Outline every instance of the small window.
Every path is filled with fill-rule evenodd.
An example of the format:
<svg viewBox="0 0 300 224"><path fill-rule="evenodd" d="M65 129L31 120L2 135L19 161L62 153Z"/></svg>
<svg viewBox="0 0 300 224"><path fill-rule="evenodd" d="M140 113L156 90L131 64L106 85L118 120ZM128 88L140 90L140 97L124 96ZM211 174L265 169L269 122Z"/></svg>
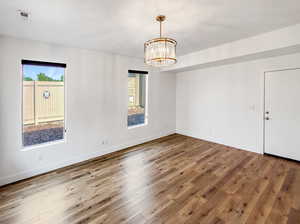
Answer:
<svg viewBox="0 0 300 224"><path fill-rule="evenodd" d="M23 146L26 147L54 141L63 140L65 131L65 107L64 109L65 101L65 96L64 92L65 84L65 69L66 65L57 63L41 62L22 60L23 82L22 80L23 90L23 113Z"/></svg>
<svg viewBox="0 0 300 224"><path fill-rule="evenodd" d="M138 125L142 125L147 123L147 89L147 84L148 72L141 71L137 71L129 70L128 77L128 122L128 127L132 127Z"/></svg>

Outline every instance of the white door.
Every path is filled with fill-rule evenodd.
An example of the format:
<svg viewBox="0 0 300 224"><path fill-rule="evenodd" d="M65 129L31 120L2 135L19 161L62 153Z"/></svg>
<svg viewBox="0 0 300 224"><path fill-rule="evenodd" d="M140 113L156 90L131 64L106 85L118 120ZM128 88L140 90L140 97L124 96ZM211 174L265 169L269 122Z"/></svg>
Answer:
<svg viewBox="0 0 300 224"><path fill-rule="evenodd" d="M265 73L265 153L271 154L275 155L300 161L300 69L295 69L291 70L288 70Z"/></svg>

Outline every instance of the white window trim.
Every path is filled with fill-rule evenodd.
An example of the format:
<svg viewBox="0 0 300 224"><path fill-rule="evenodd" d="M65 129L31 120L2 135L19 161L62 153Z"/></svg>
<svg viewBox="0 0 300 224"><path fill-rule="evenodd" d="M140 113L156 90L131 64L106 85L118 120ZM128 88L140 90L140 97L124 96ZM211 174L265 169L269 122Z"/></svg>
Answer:
<svg viewBox="0 0 300 224"><path fill-rule="evenodd" d="M24 74L23 69L23 65L22 62L20 66L21 76L21 89L20 93L21 105L21 147L20 151L26 152L25 151L37 150L45 147L59 144L63 144L67 143L67 109L66 105L67 93L67 86L66 82L67 78L67 68L69 67L65 67L64 72L64 128L63 139L47 142L33 145L25 146L24 147L23 140L23 94L23 76Z"/></svg>
<svg viewBox="0 0 300 224"><path fill-rule="evenodd" d="M32 145L28 146L23 146L23 142L22 144L22 148L21 151L30 151L35 150L49 146L55 145L62 144L66 143L65 139L66 133L64 136L64 139L52 141L39 144Z"/></svg>
<svg viewBox="0 0 300 224"><path fill-rule="evenodd" d="M148 106L149 90L148 92L149 88L149 75L147 75L149 74L145 75L146 86L145 87L145 108L146 106L145 113L145 119L144 123L136 125L128 126L128 120L126 123L127 129L133 129L143 127L148 125L148 116L149 118L148 110ZM126 118L128 119L128 86L127 89L127 114ZM128 85L128 74L127 76L127 87Z"/></svg>

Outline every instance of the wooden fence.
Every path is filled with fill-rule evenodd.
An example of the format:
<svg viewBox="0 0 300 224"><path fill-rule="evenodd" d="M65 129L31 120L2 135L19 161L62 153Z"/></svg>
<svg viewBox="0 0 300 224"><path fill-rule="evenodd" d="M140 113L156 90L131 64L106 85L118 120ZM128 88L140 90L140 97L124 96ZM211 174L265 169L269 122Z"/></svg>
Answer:
<svg viewBox="0 0 300 224"><path fill-rule="evenodd" d="M140 101L139 100L139 77L137 76L135 77L128 77L128 88L129 106L131 107L135 106L139 106Z"/></svg>
<svg viewBox="0 0 300 224"><path fill-rule="evenodd" d="M128 106L131 107L145 107L146 93L145 91L146 85L146 81L144 76L138 75L133 75L128 77Z"/></svg>
<svg viewBox="0 0 300 224"><path fill-rule="evenodd" d="M40 123L46 122L59 121L64 120L64 82L36 81L23 81L23 125L35 124L36 125Z"/></svg>

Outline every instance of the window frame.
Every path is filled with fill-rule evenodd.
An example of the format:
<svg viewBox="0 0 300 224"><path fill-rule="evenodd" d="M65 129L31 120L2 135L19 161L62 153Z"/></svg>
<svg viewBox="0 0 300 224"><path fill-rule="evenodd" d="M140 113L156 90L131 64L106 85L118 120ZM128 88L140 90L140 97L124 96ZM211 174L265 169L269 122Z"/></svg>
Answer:
<svg viewBox="0 0 300 224"><path fill-rule="evenodd" d="M21 70L20 68L21 74L21 151L28 151L46 147L58 144L66 143L67 139L67 116L66 118L67 112L66 102L67 96L66 97L67 90L66 80L67 74L67 64L65 63L50 62L44 61L30 60L22 59L21 62ZM23 90L24 72L24 65L30 65L55 67L59 67L64 68L64 116L63 125L64 123L63 132L63 138L61 139L56 140L32 145L24 146L24 140L23 136L24 126L23 122L24 117L23 110L24 102L23 97L24 93Z"/></svg>
<svg viewBox="0 0 300 224"><path fill-rule="evenodd" d="M127 77L127 98L126 103L127 101L127 108L126 125L128 130L133 129L140 127L147 126L149 122L148 121L149 116L148 111L148 104L149 90L148 92L149 86L149 78L148 71L132 70L128 70ZM128 91L128 82L129 74L133 74L144 75L145 79L145 104L144 119L144 123L140 124L133 125L129 126L128 123L128 100L129 96Z"/></svg>

